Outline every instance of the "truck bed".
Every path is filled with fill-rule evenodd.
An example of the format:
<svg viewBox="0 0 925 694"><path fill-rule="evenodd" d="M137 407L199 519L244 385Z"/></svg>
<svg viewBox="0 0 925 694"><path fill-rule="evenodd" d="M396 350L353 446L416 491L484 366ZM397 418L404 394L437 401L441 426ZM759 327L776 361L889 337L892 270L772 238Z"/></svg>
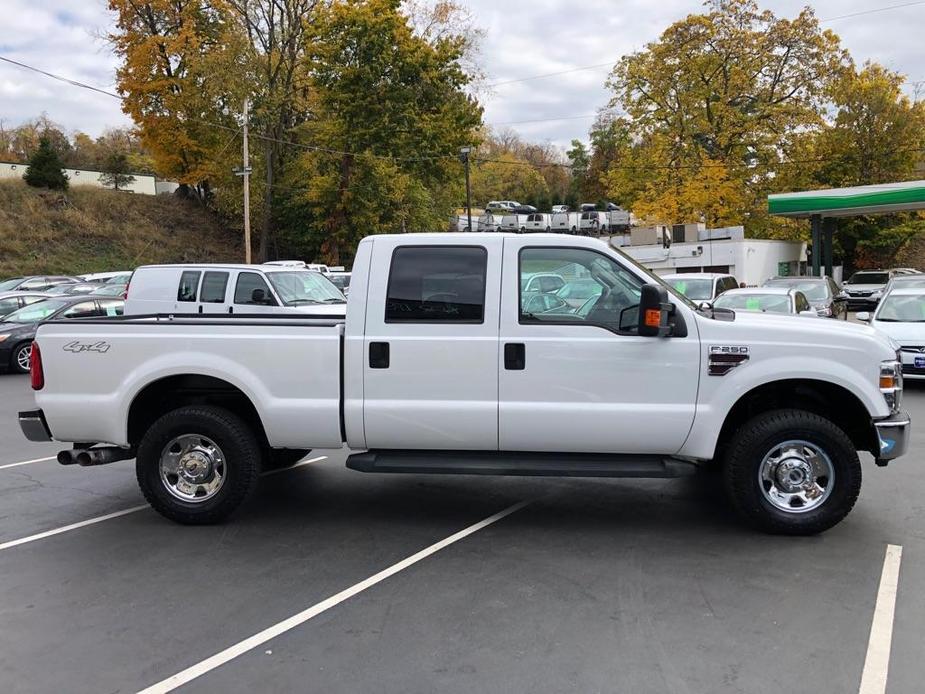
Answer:
<svg viewBox="0 0 925 694"><path fill-rule="evenodd" d="M39 328L37 339L41 352L47 386L36 394L36 403L43 411L54 438L65 441L104 442L126 447L132 404L143 390L167 378L177 381L189 373L218 380L240 391L250 400L261 419L270 445L279 448L338 447L342 442L341 385L344 320L329 316L195 315L149 315L48 322Z"/></svg>

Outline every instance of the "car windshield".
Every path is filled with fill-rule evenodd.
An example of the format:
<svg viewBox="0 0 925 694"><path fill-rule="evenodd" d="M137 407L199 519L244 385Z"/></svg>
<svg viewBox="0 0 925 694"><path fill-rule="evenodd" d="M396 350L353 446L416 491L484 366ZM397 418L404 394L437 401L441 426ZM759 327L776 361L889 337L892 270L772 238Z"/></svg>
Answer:
<svg viewBox="0 0 925 694"><path fill-rule="evenodd" d="M782 280L775 280L767 282L765 286L772 287L787 287L795 289L802 292L809 301L824 301L828 296L827 285L825 281L821 280L815 280L809 281L805 279L797 278Z"/></svg>
<svg viewBox="0 0 925 694"><path fill-rule="evenodd" d="M46 319L59 310L71 304L71 301L51 299L24 307L6 317L5 321L9 322L24 323L31 323L40 321Z"/></svg>
<svg viewBox="0 0 925 694"><path fill-rule="evenodd" d="M886 284L889 279L888 273L882 272L857 272L852 275L848 282L850 284L871 284L875 285Z"/></svg>
<svg viewBox="0 0 925 694"><path fill-rule="evenodd" d="M346 298L329 280L319 273L310 271L296 270L295 271L273 272L266 273L268 278L285 305L290 306L309 304L335 304L346 303Z"/></svg>
<svg viewBox="0 0 925 694"><path fill-rule="evenodd" d="M126 291L126 284L105 284L97 289L94 289L92 293L101 296L120 296Z"/></svg>
<svg viewBox="0 0 925 694"><path fill-rule="evenodd" d="M122 273L105 280L105 284L124 284L128 283L132 273Z"/></svg>
<svg viewBox="0 0 925 694"><path fill-rule="evenodd" d="M671 286L691 300L698 301L708 300L712 299L713 293L713 280L700 278L698 279L674 278L667 281Z"/></svg>
<svg viewBox="0 0 925 694"><path fill-rule="evenodd" d="M330 275L327 279L337 287L341 291L349 287L350 283L351 275Z"/></svg>
<svg viewBox="0 0 925 694"><path fill-rule="evenodd" d="M925 322L925 294L910 295L906 294L891 294L882 300L876 315L876 320L887 322Z"/></svg>
<svg viewBox="0 0 925 694"><path fill-rule="evenodd" d="M791 313L791 303L788 295L774 294L723 294L715 300L714 306L718 308L725 308L737 310L779 313Z"/></svg>
<svg viewBox="0 0 925 694"><path fill-rule="evenodd" d="M0 282L0 291L6 291L14 289L20 284L22 283L23 279L21 278L12 278Z"/></svg>

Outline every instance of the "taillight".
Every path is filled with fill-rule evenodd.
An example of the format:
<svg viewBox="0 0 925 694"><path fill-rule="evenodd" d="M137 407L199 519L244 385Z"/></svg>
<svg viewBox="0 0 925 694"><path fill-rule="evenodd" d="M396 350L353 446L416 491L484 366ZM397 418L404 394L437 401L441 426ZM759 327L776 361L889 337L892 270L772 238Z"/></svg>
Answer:
<svg viewBox="0 0 925 694"><path fill-rule="evenodd" d="M44 388L45 382L41 354L39 346L37 342L33 342L31 347L30 366L31 386L33 390L40 390Z"/></svg>
<svg viewBox="0 0 925 694"><path fill-rule="evenodd" d="M126 283L125 289L122 296L123 300L127 300L129 291L130 283Z"/></svg>

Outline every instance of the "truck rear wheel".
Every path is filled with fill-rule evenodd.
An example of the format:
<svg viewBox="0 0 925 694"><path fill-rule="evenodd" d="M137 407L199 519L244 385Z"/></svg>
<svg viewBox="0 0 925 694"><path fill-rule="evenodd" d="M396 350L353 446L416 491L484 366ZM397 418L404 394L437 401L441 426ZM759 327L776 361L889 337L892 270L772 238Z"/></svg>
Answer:
<svg viewBox="0 0 925 694"><path fill-rule="evenodd" d="M188 406L167 413L153 424L141 440L136 457L136 475L143 494L152 507L165 517L183 524L207 524L220 522L234 512L256 486L262 461L261 449L250 426L235 414L222 408L207 406Z"/></svg>
<svg viewBox="0 0 925 694"><path fill-rule="evenodd" d="M790 535L814 535L835 526L851 511L859 495L862 475L858 456L848 436L832 422L815 414L800 410L777 410L757 416L743 425L731 440L726 452L723 469L726 492L736 510L754 525L767 532Z"/></svg>

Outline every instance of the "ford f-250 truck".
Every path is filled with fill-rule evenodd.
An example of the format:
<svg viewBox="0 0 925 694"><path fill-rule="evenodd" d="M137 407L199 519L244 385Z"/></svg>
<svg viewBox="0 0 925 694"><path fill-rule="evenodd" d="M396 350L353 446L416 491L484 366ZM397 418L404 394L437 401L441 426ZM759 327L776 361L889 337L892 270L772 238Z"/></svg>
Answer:
<svg viewBox="0 0 925 694"><path fill-rule="evenodd" d="M181 524L217 522L229 515L253 489L262 467L292 464L312 448L350 447L347 467L366 472L642 477L676 477L715 466L736 509L761 529L788 534L811 534L833 527L852 509L862 484L858 451L869 451L880 466L906 452L910 422L901 409L902 373L894 344L869 327L799 317L741 314L695 306L620 252L596 240L579 236L472 234L370 236L359 244L345 320L307 317L157 315L49 323L39 328L31 364L37 410L20 413L21 426L28 439L76 442L58 456L61 462L91 465L135 457L138 482L152 507ZM566 282L594 280L601 290L578 307L533 299L523 279L538 273L556 273Z"/></svg>

